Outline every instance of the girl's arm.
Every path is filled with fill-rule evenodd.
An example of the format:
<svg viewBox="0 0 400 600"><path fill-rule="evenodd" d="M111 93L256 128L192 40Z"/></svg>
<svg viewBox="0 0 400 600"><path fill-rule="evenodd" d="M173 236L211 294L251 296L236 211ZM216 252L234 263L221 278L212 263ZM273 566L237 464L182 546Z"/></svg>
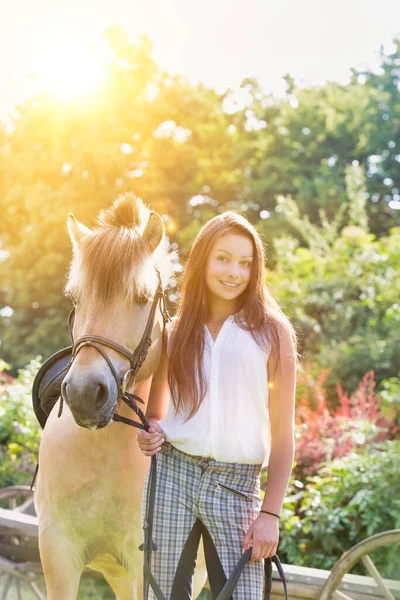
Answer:
<svg viewBox="0 0 400 600"><path fill-rule="evenodd" d="M283 324L278 327L280 343L280 366L276 350L272 352L268 362L269 384L269 406L271 437L271 449L268 470L268 479L262 509L276 514L280 514L293 464L294 454L294 419L296 376L296 355L293 341L289 329Z"/></svg>
<svg viewBox="0 0 400 600"><path fill-rule="evenodd" d="M278 362L277 350L273 348L268 362L269 384L269 404L271 439L271 449L268 470L268 479L262 509L274 515L261 512L248 530L243 540L243 550L253 546L251 560L257 560L275 555L279 540L279 517L292 468L294 455L294 414L295 398L296 360L295 350L289 329L282 323L278 328L280 343L280 366Z"/></svg>

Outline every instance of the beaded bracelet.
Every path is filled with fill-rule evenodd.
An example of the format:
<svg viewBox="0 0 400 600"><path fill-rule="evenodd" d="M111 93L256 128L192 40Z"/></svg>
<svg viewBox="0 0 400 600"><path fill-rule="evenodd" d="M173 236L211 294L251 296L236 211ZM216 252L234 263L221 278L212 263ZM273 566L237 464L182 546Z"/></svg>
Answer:
<svg viewBox="0 0 400 600"><path fill-rule="evenodd" d="M268 514L274 516L279 519L280 519L280 515L277 514L269 511L264 510L260 510L260 513L263 513Z"/></svg>

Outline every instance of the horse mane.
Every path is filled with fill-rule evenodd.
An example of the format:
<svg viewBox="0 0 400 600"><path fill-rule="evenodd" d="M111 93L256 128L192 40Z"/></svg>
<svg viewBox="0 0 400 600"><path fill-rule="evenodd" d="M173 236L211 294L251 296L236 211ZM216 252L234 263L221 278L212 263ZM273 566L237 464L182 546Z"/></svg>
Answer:
<svg viewBox="0 0 400 600"><path fill-rule="evenodd" d="M157 283L154 266L156 264L160 272L163 288L172 282L175 253L168 250L168 242L165 236L153 255L142 235L150 215L150 211L140 199L130 192L117 198L109 208L101 211L96 222L96 227L81 239L78 249L75 249L65 289L66 294L75 300L90 295L97 305L105 306L115 302L144 302L155 290Z"/></svg>

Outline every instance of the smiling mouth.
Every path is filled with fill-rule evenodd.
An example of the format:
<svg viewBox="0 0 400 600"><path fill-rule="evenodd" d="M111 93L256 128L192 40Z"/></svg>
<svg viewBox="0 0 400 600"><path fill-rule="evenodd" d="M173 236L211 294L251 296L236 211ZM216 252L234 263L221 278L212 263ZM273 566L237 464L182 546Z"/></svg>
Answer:
<svg viewBox="0 0 400 600"><path fill-rule="evenodd" d="M233 283L223 282L225 281L220 280L220 283L224 285L226 287L228 287L232 289L236 288L241 284L237 283L235 284Z"/></svg>

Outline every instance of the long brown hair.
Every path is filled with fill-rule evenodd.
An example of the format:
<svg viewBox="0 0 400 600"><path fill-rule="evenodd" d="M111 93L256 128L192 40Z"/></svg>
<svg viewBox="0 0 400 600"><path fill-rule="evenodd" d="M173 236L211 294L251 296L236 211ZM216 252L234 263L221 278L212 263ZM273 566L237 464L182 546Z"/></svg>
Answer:
<svg viewBox="0 0 400 600"><path fill-rule="evenodd" d="M238 299L236 321L241 328L250 331L259 346L268 352L272 347L276 347L279 358L279 343L278 324L284 323L288 326L296 346L296 335L289 321L267 289L265 281L265 253L262 241L256 229L241 215L232 211L227 211L213 218L203 226L193 243L184 271L180 299L176 314L177 318L172 329L169 351L169 370L168 379L175 411L179 412L189 418L196 413L205 395L206 387L202 370L202 358L204 347L204 328L208 315L207 290L205 280L205 269L211 248L216 240L227 233L238 233L252 240L254 254L249 284Z"/></svg>

